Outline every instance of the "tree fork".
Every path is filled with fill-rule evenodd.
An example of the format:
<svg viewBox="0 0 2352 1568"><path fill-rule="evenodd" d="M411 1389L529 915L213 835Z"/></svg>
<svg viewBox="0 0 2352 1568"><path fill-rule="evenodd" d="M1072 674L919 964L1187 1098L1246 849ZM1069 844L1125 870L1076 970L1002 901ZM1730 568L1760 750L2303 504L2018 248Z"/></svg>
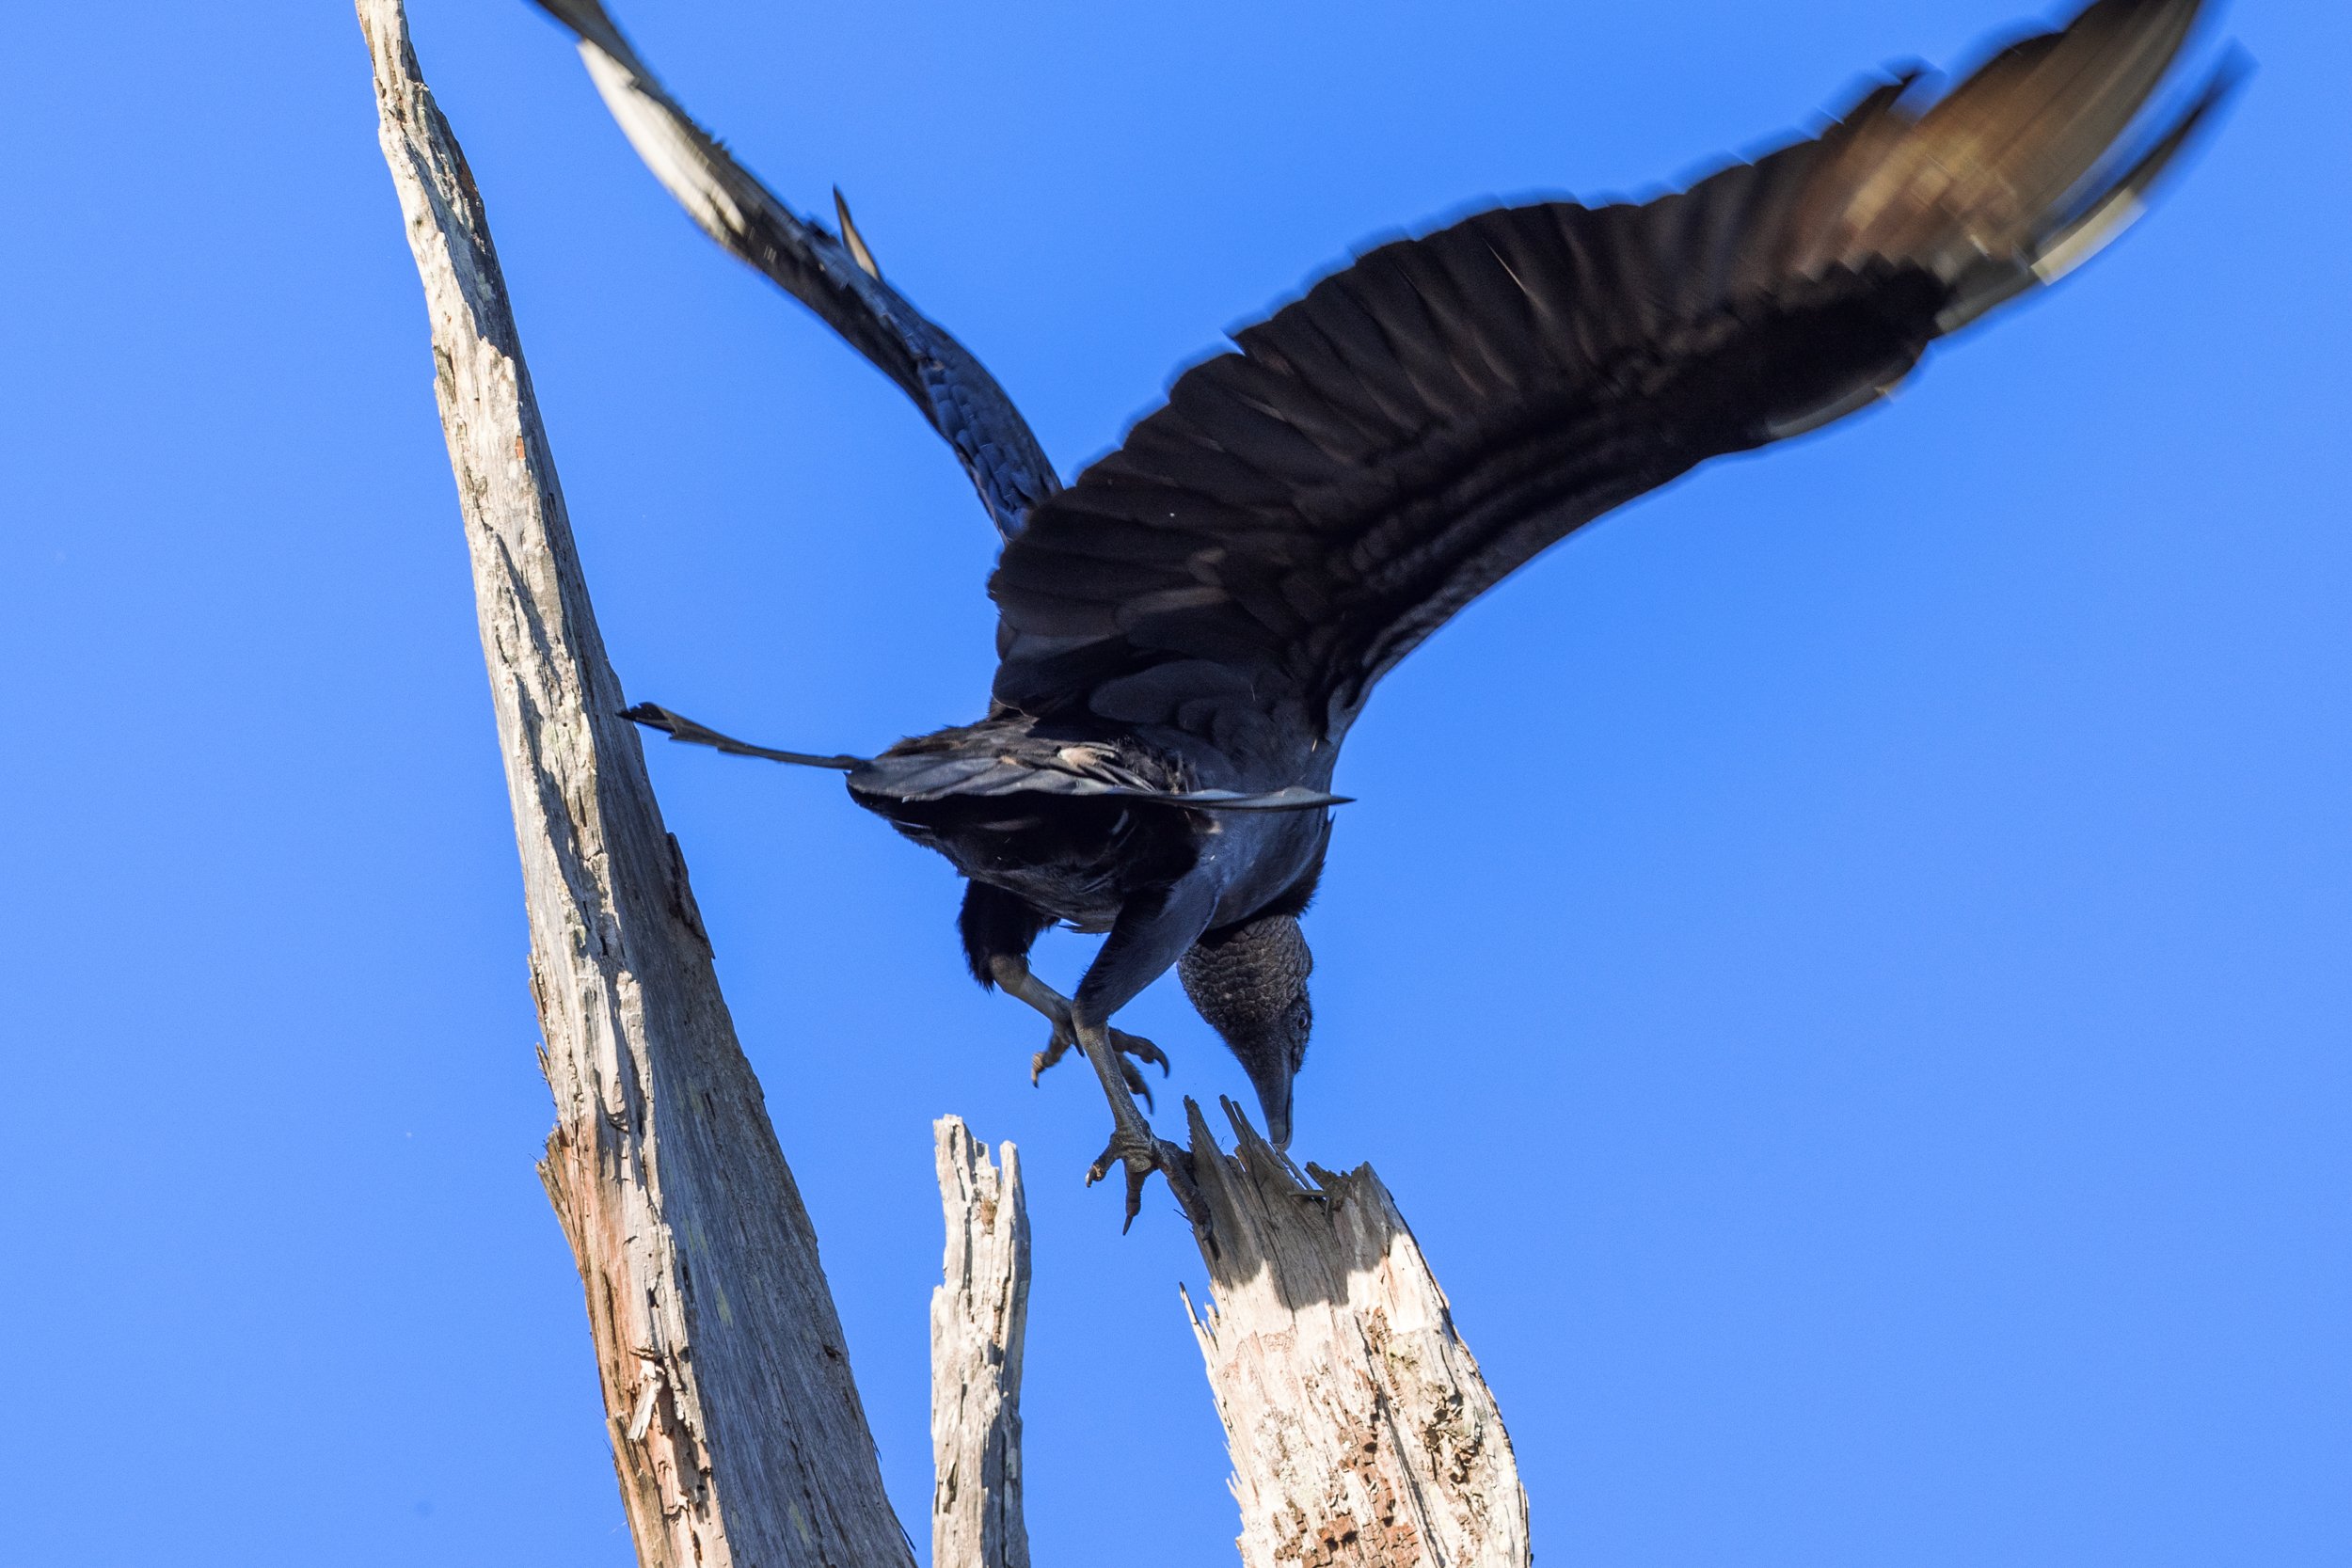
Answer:
<svg viewBox="0 0 2352 1568"><path fill-rule="evenodd" d="M523 868L532 984L558 1121L539 1170L581 1275L624 1503L644 1568L913 1568L913 1553L887 1499L810 1224L723 1000L677 842L666 832L597 630L478 190L417 68L400 0L357 0L374 69L381 134L431 317L438 406L466 524L479 620ZM1244 1568L1527 1568L1526 1502L1498 1412L1411 1232L1369 1166L1342 1177L1311 1168L1312 1187L1227 1103L1237 1147L1227 1155L1188 1101L1193 1160L1216 1226L1202 1247L1215 1299L1191 1315L1233 1464ZM932 1314L933 1568L1027 1568L1018 1412L1030 1248L1016 1153L1008 1143L994 1164L957 1117L934 1129L947 1245Z"/></svg>

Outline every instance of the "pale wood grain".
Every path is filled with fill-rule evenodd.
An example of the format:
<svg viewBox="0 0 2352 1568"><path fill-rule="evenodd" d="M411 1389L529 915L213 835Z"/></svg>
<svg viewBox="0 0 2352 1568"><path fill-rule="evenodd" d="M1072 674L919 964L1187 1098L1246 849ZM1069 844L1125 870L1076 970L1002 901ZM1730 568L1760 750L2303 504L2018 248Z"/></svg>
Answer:
<svg viewBox="0 0 2352 1568"><path fill-rule="evenodd" d="M558 1119L540 1171L580 1270L623 1496L641 1562L658 1568L912 1568L913 1554L887 1503L811 1226L731 1025L676 843L665 832L595 623L479 193L419 72L398 0L359 0L358 10L373 55L381 133L430 314L437 397L471 556L479 618L520 851L534 991Z"/></svg>
<svg viewBox="0 0 2352 1568"><path fill-rule="evenodd" d="M1454 1326L1448 1302L1390 1194L1368 1165L1341 1176L1312 1168L1310 1188L1228 1101L1238 1147L1232 1155L1219 1150L1197 1107L1188 1106L1193 1160L1214 1220L1214 1246L1204 1247L1215 1299L1192 1317L1233 1465L1232 1486L1242 1512L1241 1557L1246 1568L1520 1568L1531 1562L1526 1500L1497 1405Z"/></svg>
<svg viewBox="0 0 2352 1568"><path fill-rule="evenodd" d="M931 1431L934 1463L931 1568L1028 1568L1029 1551L1023 1510L1020 1398L1030 1272L1028 1224L1016 1148L1003 1143L996 1164L961 1119L951 1116L935 1122L935 1158L946 1233L942 1283L933 1293L931 1307Z"/></svg>
<svg viewBox="0 0 2352 1568"><path fill-rule="evenodd" d="M375 70L382 137L428 302L440 408L473 564L481 629L521 854L534 991L558 1121L540 1171L581 1272L617 1469L640 1561L651 1568L912 1568L913 1554L888 1505L810 1226L719 990L681 854L661 821L597 633L478 192L417 68L398 0L358 0ZM1527 1508L1497 1408L1393 1200L1368 1167L1305 1185L1230 1106L1240 1145L1225 1155L1192 1111L1193 1153L1216 1224L1206 1259L1215 1298L1193 1321L1232 1459L1246 1568L1526 1568ZM961 1121L938 1125L937 1161L947 1235L944 1282L933 1297L934 1568L1026 1568L1018 1405L1029 1269L1026 1219L1013 1147L994 1165Z"/></svg>

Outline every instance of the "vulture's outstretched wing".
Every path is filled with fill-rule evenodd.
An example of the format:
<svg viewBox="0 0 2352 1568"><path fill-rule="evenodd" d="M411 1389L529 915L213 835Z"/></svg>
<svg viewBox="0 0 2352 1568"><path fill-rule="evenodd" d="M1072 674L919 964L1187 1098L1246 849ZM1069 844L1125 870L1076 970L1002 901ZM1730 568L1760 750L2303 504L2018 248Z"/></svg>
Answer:
<svg viewBox="0 0 2352 1568"><path fill-rule="evenodd" d="M1546 204L1486 212L1434 234L1373 250L1175 381L1166 404L1033 516L1005 551L990 588L1001 610L998 703L1029 715L1170 726L1240 755L1284 755L1345 732L1375 679L1470 600L1576 527L1711 458L1815 428L1871 402L1910 370L1931 340L2078 262L2137 214L2143 194L2226 89L2226 69L2190 107L2128 149L2119 146L2190 32L2201 0L2098 0L2064 29L2018 41L1928 108L1914 78L1881 85L1820 135L1643 205Z"/></svg>
<svg viewBox="0 0 2352 1568"><path fill-rule="evenodd" d="M1054 469L1014 404L977 359L885 282L836 192L838 237L795 214L739 165L672 99L596 0L533 0L577 37L589 72L612 114L649 168L707 234L804 304L901 388L955 451L1001 534L1017 533L1030 509L1059 487Z"/></svg>

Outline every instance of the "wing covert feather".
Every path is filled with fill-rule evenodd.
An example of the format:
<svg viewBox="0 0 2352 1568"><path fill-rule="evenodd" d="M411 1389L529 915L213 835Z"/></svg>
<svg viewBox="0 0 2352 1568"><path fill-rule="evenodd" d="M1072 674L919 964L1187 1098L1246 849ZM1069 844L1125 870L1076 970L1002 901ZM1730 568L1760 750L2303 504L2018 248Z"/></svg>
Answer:
<svg viewBox="0 0 2352 1568"><path fill-rule="evenodd" d="M2144 190L2218 97L2214 90L2130 150L2118 145L2174 61L2202 0L2097 0L2064 28L2015 42L1931 105L1912 75L1877 84L1819 135L1643 204L1546 203L1485 211L1430 235L1381 245L1234 339L1236 349L1188 369L1119 447L1032 513L990 584L1002 614L997 703L1030 715L1111 720L1268 744L1269 719L1305 727L1301 747L1343 736L1377 677L1470 600L1572 530L1708 459L1804 432L1866 404L1910 371L1937 334L2055 274L2042 263L2084 219Z"/></svg>

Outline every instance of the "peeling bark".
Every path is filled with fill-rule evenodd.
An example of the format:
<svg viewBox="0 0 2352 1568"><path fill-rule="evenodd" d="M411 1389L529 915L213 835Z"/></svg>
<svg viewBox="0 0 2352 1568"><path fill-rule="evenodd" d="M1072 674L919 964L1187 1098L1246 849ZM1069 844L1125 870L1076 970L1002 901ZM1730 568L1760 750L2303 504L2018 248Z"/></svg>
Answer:
<svg viewBox="0 0 2352 1568"><path fill-rule="evenodd" d="M641 1563L657 1568L913 1568L913 1555L888 1505L810 1224L732 1028L675 842L664 831L591 608L480 198L458 147L419 73L399 0L358 0L374 70L383 144L427 299L439 406L471 553L479 618L522 862L533 985L557 1120L540 1172L581 1273L621 1489Z"/></svg>
<svg viewBox="0 0 2352 1568"><path fill-rule="evenodd" d="M933 1293L931 1307L931 1432L934 1460L931 1568L1028 1568L1029 1553L1023 1511L1019 1400L1029 1280L1029 1233L1016 1148L1003 1143L996 1166L960 1117L950 1116L935 1123L935 1155L946 1235L942 1284Z"/></svg>
<svg viewBox="0 0 2352 1568"><path fill-rule="evenodd" d="M1518 1568L1530 1564L1526 1500L1497 1406L1452 1321L1449 1305L1388 1191L1367 1164L1343 1176L1308 1167L1315 1187L1303 1187L1291 1167L1228 1101L1238 1147L1232 1156L1220 1151L1197 1106L1188 1105L1192 1158L1215 1224L1214 1251L1204 1248L1215 1302L1191 1314L1234 1467L1232 1487L1242 1512L1241 1557L1246 1568Z"/></svg>

